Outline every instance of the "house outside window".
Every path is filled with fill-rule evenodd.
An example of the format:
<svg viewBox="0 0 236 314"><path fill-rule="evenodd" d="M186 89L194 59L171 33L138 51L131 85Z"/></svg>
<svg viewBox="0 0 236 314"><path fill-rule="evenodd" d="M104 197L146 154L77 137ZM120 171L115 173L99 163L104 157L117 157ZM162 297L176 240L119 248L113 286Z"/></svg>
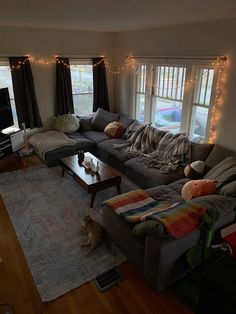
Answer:
<svg viewBox="0 0 236 314"><path fill-rule="evenodd" d="M150 61L136 62L136 69L134 77L133 110L134 117L142 122L152 122L153 125L161 129L169 131L173 133L182 132L186 132L192 141L202 143L208 141L210 128L211 110L214 103L217 78L219 74L217 69L214 68L209 61L197 61L191 65L192 60L182 60L177 63L170 60L165 62L161 62L154 60Z"/></svg>
<svg viewBox="0 0 236 314"><path fill-rule="evenodd" d="M7 129L3 130L4 132L14 128L18 129L19 127L18 121L15 104L13 89L12 81L11 72L10 66L8 61L0 60L0 88L8 88L9 92L10 99L12 112L13 115L14 125Z"/></svg>
<svg viewBox="0 0 236 314"><path fill-rule="evenodd" d="M72 90L74 106L74 110L75 114L80 115L86 115L93 112L93 71L92 60L84 60L86 59L81 60L77 59L77 60L72 59L70 62L70 67L72 86Z"/></svg>

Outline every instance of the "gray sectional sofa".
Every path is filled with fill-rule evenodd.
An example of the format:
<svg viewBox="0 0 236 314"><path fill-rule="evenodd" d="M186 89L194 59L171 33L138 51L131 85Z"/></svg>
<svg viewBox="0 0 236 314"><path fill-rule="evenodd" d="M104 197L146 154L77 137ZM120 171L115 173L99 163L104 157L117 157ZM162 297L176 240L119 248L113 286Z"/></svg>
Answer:
<svg viewBox="0 0 236 314"><path fill-rule="evenodd" d="M97 122L93 123L95 114L80 118L80 130L66 135L76 141L75 146L67 146L50 151L46 153L44 162L49 166L54 166L60 164L60 158L69 155L76 154L81 149L90 152L117 169L143 188L146 189L159 185L168 184L184 177L183 166L179 166L176 170L168 174L164 174L158 169L148 169L143 167L142 164L136 162L136 158L131 155L113 147L113 144L118 144L125 143L128 137L132 132L141 123L123 114L112 114L105 111L99 108L99 112ZM103 132L104 126L113 120L114 118L121 122L124 126L125 130L121 138L115 139L111 139ZM209 144L201 144L191 143L192 157L192 161L199 160L205 160L215 145ZM163 136L165 133L163 130Z"/></svg>
<svg viewBox="0 0 236 314"><path fill-rule="evenodd" d="M170 200L174 202L181 200L181 190L183 185L188 179L184 178L183 166L179 166L175 171L165 174L161 173L160 170L152 168L148 169L143 167L129 154L114 148L112 144L125 143L128 137L139 123L139 122L122 114L117 114L111 117L109 113L99 109L100 113L99 118L94 124L94 114L80 118L80 130L67 135L76 140L76 144L71 147L65 147L48 152L45 156L45 163L49 166L58 165L61 157L77 153L79 149L91 152L123 173L127 176L143 189L147 189L148 193L154 198L160 198L160 195L165 200ZM197 244L204 229L200 228L183 237L177 239L169 237L158 225L148 222L137 224L135 226L124 221L107 206L103 206L103 222L106 229L116 243L123 252L156 291L159 291L184 276L189 269L184 257L185 252L191 247ZM220 212L220 216L213 228L216 230L235 221L236 195L236 191L234 195L215 195L204 197L199 197L197 201L208 208L215 208ZM227 157L231 156L235 156L235 153L216 145L191 143L191 161L200 160L205 161L207 167L211 169ZM114 119L123 122L125 129L122 138L115 139L111 139L103 132L104 126L110 122Z"/></svg>

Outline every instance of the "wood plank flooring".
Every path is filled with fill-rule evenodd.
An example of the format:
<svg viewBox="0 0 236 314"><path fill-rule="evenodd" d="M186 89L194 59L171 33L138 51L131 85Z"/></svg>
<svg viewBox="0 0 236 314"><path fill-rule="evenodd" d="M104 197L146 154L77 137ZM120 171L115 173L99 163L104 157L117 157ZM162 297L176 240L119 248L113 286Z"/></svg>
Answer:
<svg viewBox="0 0 236 314"><path fill-rule="evenodd" d="M140 314L193 314L193 312L177 294L170 288L167 289L160 293L155 293L149 286L144 279L140 276L129 262L123 263L119 268L124 275L125 279L119 285L114 287L103 293L99 292L93 282L87 283L55 300L48 303L42 303L29 270L19 243L3 202L0 197L0 256L2 260L0 263L0 304L10 304L14 309L15 313L20 314L103 314L127 314L131 313ZM4 165L0 160L0 172L13 170L35 166L41 163L35 155L21 160L12 160Z"/></svg>

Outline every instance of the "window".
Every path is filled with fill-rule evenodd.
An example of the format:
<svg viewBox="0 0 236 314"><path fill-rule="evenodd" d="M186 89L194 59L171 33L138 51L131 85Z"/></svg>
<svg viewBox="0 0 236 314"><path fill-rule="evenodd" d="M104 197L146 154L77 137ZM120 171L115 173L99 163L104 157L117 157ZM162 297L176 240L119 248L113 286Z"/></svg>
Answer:
<svg viewBox="0 0 236 314"><path fill-rule="evenodd" d="M18 122L16 111L15 104L13 89L11 73L10 66L8 62L9 61L0 61L0 88L8 88L10 97L12 113L13 115L14 125L2 131L8 131L8 129L17 128L19 127Z"/></svg>
<svg viewBox="0 0 236 314"><path fill-rule="evenodd" d="M192 141L199 142L204 142L208 140L210 123L210 109L214 102L214 93L216 82L217 71L209 64L190 64L188 60L182 64L168 63L159 64L152 62L142 62L136 64L136 68L134 84L134 113L137 119L142 122L151 122L157 127L164 130L168 130L173 133L182 132L186 132Z"/></svg>
<svg viewBox="0 0 236 314"><path fill-rule="evenodd" d="M75 114L80 115L87 115L93 111L93 68L91 60L70 60L70 66L72 85L72 90L74 106L74 110Z"/></svg>

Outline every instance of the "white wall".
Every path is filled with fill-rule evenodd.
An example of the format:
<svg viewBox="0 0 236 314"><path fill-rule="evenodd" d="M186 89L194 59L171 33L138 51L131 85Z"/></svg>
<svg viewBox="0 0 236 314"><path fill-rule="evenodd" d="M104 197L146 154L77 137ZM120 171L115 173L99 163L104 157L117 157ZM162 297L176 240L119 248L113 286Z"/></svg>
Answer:
<svg viewBox="0 0 236 314"><path fill-rule="evenodd" d="M222 112L222 118L218 126L218 143L230 148L236 149L236 141L234 137L236 132L236 42L234 32L236 28L236 19L228 19L219 21L166 28L141 31L117 33L117 34L96 32L75 31L0 27L0 36L1 40L0 51L0 55L22 55L29 53L36 57L48 58L56 53L60 55L106 55L118 65L124 60L124 57L131 54L148 56L155 55L226 55L229 59L226 70L226 78L224 104ZM54 113L55 83L55 65L47 66L32 64L32 68L39 108L43 122L47 122L48 118L52 117ZM129 71L125 71L122 75L116 77L115 82L115 91L113 91L113 79L112 75L108 75L108 84L111 107L112 110L119 110L125 113L130 113L131 105L131 81Z"/></svg>
<svg viewBox="0 0 236 314"><path fill-rule="evenodd" d="M117 33L115 37L116 49L116 62L118 63L125 56L130 55L156 56L161 55L168 56L180 56L187 55L192 56L221 55L225 55L229 58L225 71L226 80L224 89L225 93L224 98L224 104L222 108L222 117L218 127L218 137L217 142L229 148L236 149L236 141L235 137L236 133L236 42L235 37L236 19L230 19L218 21L166 28L140 31ZM127 70L123 75L116 78L115 85L115 105L116 109L126 113L131 113L131 94L130 96L131 82L130 75Z"/></svg>
<svg viewBox="0 0 236 314"><path fill-rule="evenodd" d="M113 43L114 35L109 33L78 31L40 29L36 29L8 27L0 27L0 36L1 40L0 51L0 56L13 56L29 54L35 57L47 59L53 57L56 53L63 56L72 55L98 56L103 55L108 56L108 60L112 60L113 56ZM49 119L54 115L55 97L55 64L49 65L40 65L33 62L31 65L34 78L35 88L40 112L43 122L47 126ZM113 77L108 74L108 84L110 104L112 110L113 102Z"/></svg>

